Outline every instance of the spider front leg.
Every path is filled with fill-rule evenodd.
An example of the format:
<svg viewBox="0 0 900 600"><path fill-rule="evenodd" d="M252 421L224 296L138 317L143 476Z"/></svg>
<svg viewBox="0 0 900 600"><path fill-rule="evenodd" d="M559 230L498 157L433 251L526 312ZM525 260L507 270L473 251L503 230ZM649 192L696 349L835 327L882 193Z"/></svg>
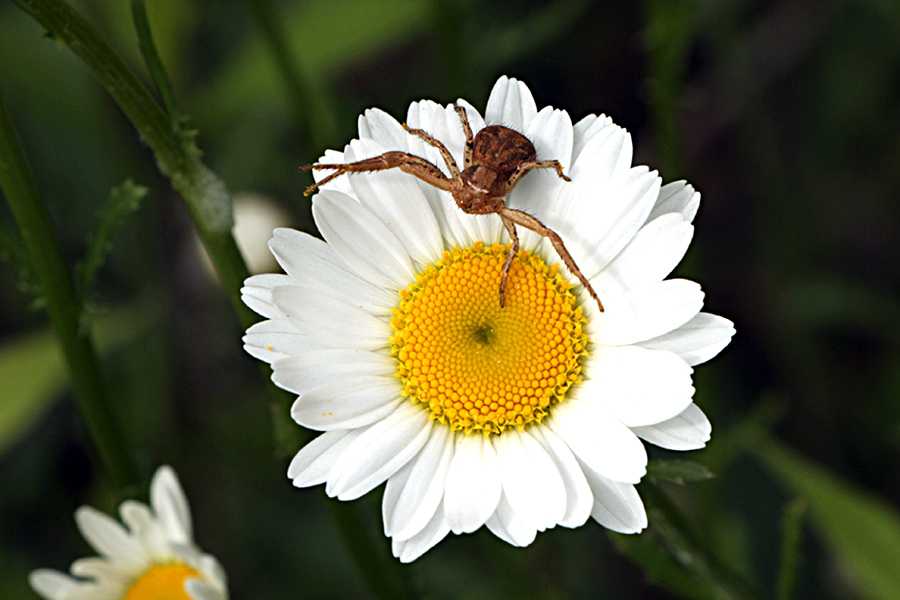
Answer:
<svg viewBox="0 0 900 600"><path fill-rule="evenodd" d="M585 287L593 299L597 302L600 312L604 312L604 308L598 296L569 253L559 235L541 223L538 219L521 211L504 207L499 213L509 232L514 223L527 228L550 240L554 248L560 256L567 267L579 280ZM508 265L511 261L511 256L507 256L507 265L503 268L508 269ZM518 249L518 241L517 236L513 245ZM501 284L505 281L505 274ZM501 305L502 303L502 290L501 292Z"/></svg>
<svg viewBox="0 0 900 600"><path fill-rule="evenodd" d="M507 191L511 190L522 176L532 169L545 168L550 168L555 169L559 177L565 181L569 182L572 180L563 173L563 166L556 160L550 160L546 161L540 161L524 163L518 166L510 177L507 186Z"/></svg>
<svg viewBox="0 0 900 600"><path fill-rule="evenodd" d="M464 168L467 168L473 165L474 138L472 130L470 126L465 108L454 102L453 106L459 116L464 132L466 139L464 157Z"/></svg>
<svg viewBox="0 0 900 600"><path fill-rule="evenodd" d="M450 171L451 175L454 179L458 179L460 176L459 168L451 154L444 144L422 129L410 128L405 122L402 127L410 134L418 136L430 145L436 148L440 153Z"/></svg>
<svg viewBox="0 0 900 600"><path fill-rule="evenodd" d="M405 152L395 151L390 151L374 157L350 163L330 164L315 164L301 167L301 171L314 170L335 170L336 172L313 184L304 191L304 195L308 196L316 189L342 175L357 172L371 172L398 168L402 171L415 176L433 186L445 191L451 191L454 180L449 178L436 166L423 158Z"/></svg>
<svg viewBox="0 0 900 600"><path fill-rule="evenodd" d="M508 251L507 256L502 269L501 283L499 288L501 308L505 306L505 292L507 284L509 271L510 271L512 262L519 250L519 240L514 222L505 216L500 212L501 219L510 237L512 243Z"/></svg>

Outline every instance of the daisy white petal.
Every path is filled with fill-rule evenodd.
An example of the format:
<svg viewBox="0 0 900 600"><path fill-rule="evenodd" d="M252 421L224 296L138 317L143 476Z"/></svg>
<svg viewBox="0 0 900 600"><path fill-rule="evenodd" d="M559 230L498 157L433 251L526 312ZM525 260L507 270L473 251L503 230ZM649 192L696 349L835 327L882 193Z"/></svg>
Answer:
<svg viewBox="0 0 900 600"><path fill-rule="evenodd" d="M672 331L688 322L697 315L702 307L704 295L699 285L688 280L672 279L630 290L623 294L607 294L602 296L606 311L602 319L597 319L595 340L605 345L618 346L636 343L651 339Z"/></svg>
<svg viewBox="0 0 900 600"><path fill-rule="evenodd" d="M625 483L637 483L646 472L647 458L646 450L632 431L618 420L601 403L571 400L556 407L552 416L547 423L549 429L565 440L574 454L587 468L607 478Z"/></svg>
<svg viewBox="0 0 900 600"><path fill-rule="evenodd" d="M200 579L218 590L220 599L224 600L227 598L227 576L223 567L217 558L209 554L201 554L197 560L198 570L207 577Z"/></svg>
<svg viewBox="0 0 900 600"><path fill-rule="evenodd" d="M672 352L647 350L636 346L603 348L590 362L590 377L576 393L582 401L602 404L611 414L628 427L635 427L657 423L678 415L690 404L694 391L691 380L692 369L678 356ZM653 377L643 376L648 372L653 372Z"/></svg>
<svg viewBox="0 0 900 600"><path fill-rule="evenodd" d="M277 274L264 274L248 278L241 290L242 299L247 306L262 316L271 319L276 319L283 316L277 308L272 304L272 288L286 285L296 285L296 281L289 276Z"/></svg>
<svg viewBox="0 0 900 600"><path fill-rule="evenodd" d="M133 536L141 540L142 546L149 556L157 560L163 560L169 553L169 540L164 529L160 527L149 507L139 502L131 500L126 500L120 506L119 512L122 522L126 525Z"/></svg>
<svg viewBox="0 0 900 600"><path fill-rule="evenodd" d="M566 507L566 495L563 480L551 458L539 443L529 434L511 430L498 437L496 443L498 465L503 487L503 492L511 507L523 521L538 530L542 530L553 527L563 519Z"/></svg>
<svg viewBox="0 0 900 600"><path fill-rule="evenodd" d="M643 348L666 350L676 353L692 366L708 361L719 353L730 341L735 332L733 324L729 319L707 313L699 313L692 319L680 327L670 332L655 338L650 339L640 343Z"/></svg>
<svg viewBox="0 0 900 600"><path fill-rule="evenodd" d="M489 96L485 113L485 119L487 123L504 125L521 132L534 118L537 113L535 101L530 91L524 83L513 78L502 76L495 84Z"/></svg>
<svg viewBox="0 0 900 600"><path fill-rule="evenodd" d="M150 494L152 507L168 538L173 541L184 543L192 538L192 526L189 505L175 473L171 467L164 465L158 469L152 480Z"/></svg>
<svg viewBox="0 0 900 600"><path fill-rule="evenodd" d="M631 240L645 223L658 193L660 180L656 172L648 172L646 168L635 167L629 170L623 177L610 183L608 187L624 200L615 209L598 200L592 203L583 202L579 206L581 210L572 216L574 223L570 236L581 249L579 253L579 266L589 280L606 266Z"/></svg>
<svg viewBox="0 0 900 600"><path fill-rule="evenodd" d="M605 115L597 115L591 114L583 118L573 126L573 132L574 136L573 147L572 160L575 161L591 139L602 130L607 127L614 127L613 122L611 118Z"/></svg>
<svg viewBox="0 0 900 600"><path fill-rule="evenodd" d="M396 119L381 109L374 108L366 110L358 119L358 130L360 139L369 139L375 141L381 146L390 149L406 149L410 136ZM351 162L363 157L350 158L345 154L343 162ZM384 151L379 151L373 154L367 156L374 156Z"/></svg>
<svg viewBox="0 0 900 600"><path fill-rule="evenodd" d="M444 512L440 506L431 519L421 531L411 538L403 540L395 538L392 541L392 553L403 563L411 562L422 555L445 537L450 532L450 528L444 516Z"/></svg>
<svg viewBox="0 0 900 600"><path fill-rule="evenodd" d="M396 382L391 378L367 375L343 379L311 390L294 402L291 411L292 418L299 424L309 428L322 431L362 427L373 423L390 414L400 401Z"/></svg>
<svg viewBox="0 0 900 600"><path fill-rule="evenodd" d="M285 286L273 289L273 302L286 316L297 331L324 345L340 348L364 348L368 350L383 348L390 333L389 327L384 321L354 305L336 299L332 296L301 289L295 286Z"/></svg>
<svg viewBox="0 0 900 600"><path fill-rule="evenodd" d="M712 426L704 413L695 404L691 404L677 416L662 422L652 425L633 428L634 433L644 440L661 447L672 450L690 450L702 448L710 438Z"/></svg>
<svg viewBox="0 0 900 600"><path fill-rule="evenodd" d="M566 497L566 511L559 524L568 527L578 527L584 524L589 517L593 506L593 495L582 470L572 452L562 439L549 429L550 428L533 428L532 435L544 448L555 464L564 482Z"/></svg>
<svg viewBox="0 0 900 600"><path fill-rule="evenodd" d="M515 511L504 494L500 499L497 509L486 523L491 532L511 545L522 547L530 545L534 540L538 531L537 528L525 522Z"/></svg>
<svg viewBox="0 0 900 600"><path fill-rule="evenodd" d="M660 282L674 269L684 256L693 235L693 226L679 213L668 213L653 220L643 227L613 261L592 280L592 284L603 289L618 289L624 292L630 289Z"/></svg>
<svg viewBox="0 0 900 600"><path fill-rule="evenodd" d="M421 263L426 264L441 254L443 248L440 230L437 220L416 180L401 171L393 169L351 178L354 191L361 204L377 215L392 233L400 240L409 256ZM361 139L351 143L344 159L351 162L382 154L388 149L373 140ZM415 231L419 234L415 236L403 235L409 231Z"/></svg>
<svg viewBox="0 0 900 600"><path fill-rule="evenodd" d="M322 433L300 450L291 461L288 470L288 476L296 487L306 487L326 482L334 464L349 444L361 435L365 429L360 428L348 430L333 430Z"/></svg>
<svg viewBox="0 0 900 600"><path fill-rule="evenodd" d="M573 145L574 132L571 119L566 111L545 107L527 124L523 132L533 143L537 152L538 160L551 159L557 160L565 167L571 164ZM551 171L547 171L556 182L560 179Z"/></svg>
<svg viewBox="0 0 900 600"><path fill-rule="evenodd" d="M431 519L440 505L444 492L446 476L453 456L453 434L445 427L433 427L428 440L420 453L388 480L383 499L383 516L386 535L399 540L409 539L423 529Z"/></svg>
<svg viewBox="0 0 900 600"><path fill-rule="evenodd" d="M36 569L29 574L29 583L36 592L48 600L55 600L68 597L78 586L78 582L71 577L61 572L49 569Z"/></svg>
<svg viewBox="0 0 900 600"><path fill-rule="evenodd" d="M279 263L290 276L287 278L292 285L307 284L303 287L313 287L313 282L326 290L333 291L337 298L354 298L356 304L360 305L378 314L390 314L389 308L395 301L395 296L387 291L364 280L349 270L328 244L303 232L281 228L274 231L269 246ZM289 284L282 280L268 280L275 286ZM247 283L258 280L254 276Z"/></svg>
<svg viewBox="0 0 900 600"><path fill-rule="evenodd" d="M502 491L499 469L496 452L490 440L479 434L466 436L457 434L455 442L455 453L447 474L444 496L444 510L448 524L454 533L468 533L480 528L496 509Z"/></svg>
<svg viewBox="0 0 900 600"><path fill-rule="evenodd" d="M327 493L342 500L353 500L365 494L395 473L417 454L428 440L432 424L421 411L409 403L402 403L389 415L371 427L350 443L334 464L326 489Z"/></svg>
<svg viewBox="0 0 900 600"><path fill-rule="evenodd" d="M321 345L311 340L305 335L301 333L286 319L272 319L266 321L262 321L250 327L243 339L245 350L253 356L266 362L271 363L281 358L320 347Z"/></svg>
<svg viewBox="0 0 900 600"><path fill-rule="evenodd" d="M110 593L124 591L134 578L133 574L124 570L118 565L105 558L93 557L76 559L70 567L70 573L78 578L104 582L103 583Z"/></svg>
<svg viewBox="0 0 900 600"><path fill-rule="evenodd" d="M573 162L569 175L574 178L572 189L579 191L588 187L604 190L612 183L616 183L623 179L632 166L633 146L630 134L621 127L598 119L593 126L589 126L573 144L577 153L573 151ZM593 202L602 203L602 198L594 198Z"/></svg>
<svg viewBox="0 0 900 600"><path fill-rule="evenodd" d="M107 515L89 506L81 506L75 513L76 522L82 535L95 550L103 557L122 565L125 569L137 568L145 561L146 555L138 540L130 536L128 532L116 521Z"/></svg>
<svg viewBox="0 0 900 600"><path fill-rule="evenodd" d="M390 358L382 354L360 350L342 349L331 349L299 353L274 362L272 379L279 387L301 395L317 387L347 378L365 375L390 376L396 371L396 366Z"/></svg>
<svg viewBox="0 0 900 600"><path fill-rule="evenodd" d="M543 215L567 242L576 234L580 218L594 219L586 223L598 228L610 227L622 207L603 202L604 197L616 194L631 164L631 138L624 129L614 125L610 125L591 132L591 136L588 140L576 138L572 164L567 170L567 175L572 178L570 184L562 188L560 201ZM593 230L582 234L588 242L596 235ZM579 263L583 273L586 267ZM595 232L601 237L604 232Z"/></svg>
<svg viewBox="0 0 900 600"><path fill-rule="evenodd" d="M324 238L348 266L366 280L376 285L401 290L415 273L412 263L402 244L384 223L353 199L342 194L325 191L316 195L313 202L313 215Z"/></svg>
<svg viewBox="0 0 900 600"><path fill-rule="evenodd" d="M75 516L78 526L85 538L102 556L78 559L70 567L73 577L51 570L37 569L30 574L29 581L34 590L47 600L120 600L125 597L132 598L189 598L193 600L227 600L228 595L224 572L213 557L202 553L194 544L191 534L190 510L174 470L165 465L157 470L151 483L151 506L127 499L119 508L128 530L111 518L89 507L78 508Z"/></svg>
<svg viewBox="0 0 900 600"><path fill-rule="evenodd" d="M313 216L326 242L280 229L270 245L287 275L247 280L244 301L268 320L249 329L243 341L248 353L272 364L274 382L299 395L290 412L297 423L324 432L293 458L287 473L298 487L325 483L327 493L349 501L386 482L381 515L395 555L404 563L415 559L450 533L470 533L484 526L511 545L530 545L538 532L559 525L577 528L591 517L615 531L636 532L646 527L646 514L634 486L646 472L647 454L642 439L673 449L699 448L709 437L709 423L692 402L691 366L714 356L734 334L730 321L702 314L703 294L697 283L666 279L688 248L699 195L683 181L662 186L657 172L633 164L632 137L605 115L590 115L573 124L566 112L549 107L539 110L524 83L502 76L492 89L484 115L463 99L445 106L426 99L411 104L405 118L412 132L382 110L370 109L359 118L359 136L342 151L326 152L324 163L344 163L394 150L420 157L453 182L440 188L399 169L355 172L334 178L313 199ZM520 176L498 165L513 157L502 144L511 140L528 158L533 144L537 161L559 161L570 182L551 169L521 162ZM503 206L532 215L540 223L514 227L520 250L506 263L513 230ZM493 197L491 189L507 189L506 198ZM572 257L560 260L563 245ZM313 173L320 182L328 170Z"/></svg>
<svg viewBox="0 0 900 600"><path fill-rule="evenodd" d="M700 193L695 191L691 185L684 180L668 183L660 189L659 196L654 207L649 216L650 221L664 214L671 213L680 213L688 223L692 222L697 212L700 201Z"/></svg>
<svg viewBox="0 0 900 600"><path fill-rule="evenodd" d="M602 525L614 531L628 534L637 533L646 528L648 522L646 512L634 485L613 481L596 474L588 467L585 472L594 495L594 503L591 516Z"/></svg>
<svg viewBox="0 0 900 600"><path fill-rule="evenodd" d="M223 593L223 590L205 581L198 579L188 579L185 583L185 589L194 600L224 600L228 597Z"/></svg>

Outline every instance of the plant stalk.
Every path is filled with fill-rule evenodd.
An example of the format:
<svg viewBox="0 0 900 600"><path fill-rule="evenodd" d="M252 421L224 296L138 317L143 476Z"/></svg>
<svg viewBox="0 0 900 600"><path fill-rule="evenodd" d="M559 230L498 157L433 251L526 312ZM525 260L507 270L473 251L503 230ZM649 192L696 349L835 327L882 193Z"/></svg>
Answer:
<svg viewBox="0 0 900 600"><path fill-rule="evenodd" d="M81 15L62 0L12 0L47 29L52 37L70 48L90 68L137 129L143 141L152 149L160 171L167 176L184 200L242 326L247 327L258 319L241 301L239 290L249 273L232 235L233 221L231 199L224 183L203 164L191 133L181 132L173 127L169 117L134 74L99 36Z"/></svg>

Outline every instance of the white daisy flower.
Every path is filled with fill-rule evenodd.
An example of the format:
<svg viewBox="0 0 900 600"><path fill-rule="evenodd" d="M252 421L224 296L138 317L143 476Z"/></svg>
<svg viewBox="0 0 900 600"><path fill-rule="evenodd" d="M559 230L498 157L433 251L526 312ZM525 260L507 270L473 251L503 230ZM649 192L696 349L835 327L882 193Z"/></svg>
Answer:
<svg viewBox="0 0 900 600"><path fill-rule="evenodd" d="M641 439L672 450L703 448L712 428L692 399L692 366L710 359L727 345L734 332L730 320L700 312L704 298L698 284L681 279L664 280L685 254L700 196L684 181L661 186L657 173L632 165L631 137L607 117L591 115L573 125L567 113L547 107L539 111L526 85L503 76L492 89L484 118L470 105L460 100L475 134L488 123L509 126L534 142L539 160L559 160L572 182L563 181L552 169L535 170L522 179L507 198L507 206L528 212L557 232L606 308L602 313L545 238L519 227L521 249L512 265L504 308L498 302L498 287L509 240L497 214L474 216L463 213L448 194L396 169L345 175L328 182L313 199L313 217L326 242L288 228L276 230L269 246L286 273L252 276L242 290L245 303L267 319L249 329L244 339L247 352L271 364L275 383L298 395L291 415L301 426L325 432L298 452L287 473L300 488L325 483L329 496L353 501L387 480L383 501L384 528L400 561L411 562L450 533L468 533L485 526L511 545L528 546L540 531L559 525L578 528L590 517L611 530L634 534L647 526L647 516L635 486L646 472L647 455ZM421 156L447 171L437 149L376 108L359 118L359 136L341 152L328 151L320 163L348 163L396 149ZM411 105L405 121L442 141L462 166L465 135L455 108L421 100Z"/></svg>
<svg viewBox="0 0 900 600"><path fill-rule="evenodd" d="M29 581L34 590L47 600L228 600L225 572L215 558L202 552L193 542L190 509L174 470L166 465L155 472L150 489L151 506L128 499L120 505L120 515L125 528L114 519L88 506L80 507L75 514L76 523L84 537L101 556L76 560L70 568L73 577L52 569L37 569L30 574Z"/></svg>

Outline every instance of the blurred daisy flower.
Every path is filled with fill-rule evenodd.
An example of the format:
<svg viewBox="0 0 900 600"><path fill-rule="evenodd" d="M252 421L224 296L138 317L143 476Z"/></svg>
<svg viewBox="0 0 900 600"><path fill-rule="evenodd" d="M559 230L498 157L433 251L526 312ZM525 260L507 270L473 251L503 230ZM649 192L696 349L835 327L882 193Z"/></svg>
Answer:
<svg viewBox="0 0 900 600"><path fill-rule="evenodd" d="M120 505L120 515L125 528L112 518L88 506L80 507L75 514L76 522L83 536L99 553L101 557L78 559L72 565L70 571L75 577L50 569L39 569L32 572L29 579L35 591L48 600L228 600L225 573L215 558L202 552L194 544L189 506L173 469L162 465L155 474L150 489L151 507L130 499Z"/></svg>
<svg viewBox="0 0 900 600"><path fill-rule="evenodd" d="M693 401L692 366L710 359L728 344L734 332L731 321L701 311L704 296L696 282L666 278L682 258L691 240L700 195L684 181L662 186L657 172L632 165L631 136L605 116L590 115L573 125L566 111L538 109L526 85L503 76L491 91L484 117L461 99L474 133L489 123L504 124L534 142L539 160L559 159L571 183L549 169L530 171L507 196L507 206L533 214L559 235L606 308L602 313L545 238L520 228L521 247L510 272L505 307L500 306L497 292L509 240L498 215L471 216L458 209L450 195L396 169L341 176L325 184L313 200L313 215L325 242L293 230L277 229L269 246L286 274L257 275L245 281L243 300L266 319L248 330L244 340L247 352L271 364L275 383L298 395L291 414L299 425L324 432L296 454L287 473L297 487L326 483L326 493L341 500L354 500L387 480L383 501L384 530L401 562L414 560L450 533L468 533L485 526L511 545L528 546L540 531L556 526L579 527L591 517L610 530L634 534L647 526L647 516L635 486L646 472L647 456L642 440L676 451L704 447L711 425ZM439 151L376 108L359 118L359 136L341 152L327 151L320 163L347 163L396 149L418 155L445 169ZM443 142L462 166L465 135L455 108L421 100L410 105L406 122Z"/></svg>

